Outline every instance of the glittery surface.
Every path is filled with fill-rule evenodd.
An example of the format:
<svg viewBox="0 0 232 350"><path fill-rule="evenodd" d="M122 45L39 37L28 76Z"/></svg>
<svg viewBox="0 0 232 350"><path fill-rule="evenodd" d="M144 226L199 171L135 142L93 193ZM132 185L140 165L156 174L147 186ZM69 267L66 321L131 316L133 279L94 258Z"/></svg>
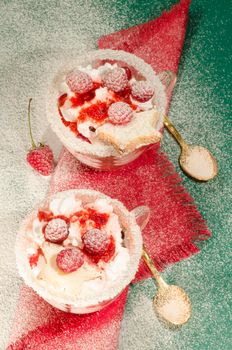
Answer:
<svg viewBox="0 0 232 350"><path fill-rule="evenodd" d="M86 315L82 315L68 314L52 307L39 297L30 289L24 286L21 294L23 297L18 305L18 315L25 315L27 320L17 317L15 322L14 332L11 337L16 342L8 347L7 350L25 350L29 349L34 350L72 349L99 350L115 350L117 347L120 328L120 323L123 313L125 305L125 301L127 296L127 289L111 304L99 312ZM28 313L26 301L31 305L33 300L32 309ZM41 325L41 319L43 319L43 323ZM18 339L24 332L25 334Z"/></svg>
<svg viewBox="0 0 232 350"><path fill-rule="evenodd" d="M181 350L230 349L229 304L231 300L231 288L228 281L230 270L228 246L231 221L230 201L231 197L230 175L231 167L228 137L231 94L230 10L228 1L204 0L193 0L190 10L190 20L179 72L178 80L169 114L172 120L190 142L201 144L209 148L219 161L220 172L218 178L206 184L192 182L181 172L178 163L179 148L166 132L162 148L167 152L183 179L186 186L196 201L213 234L213 238L205 244L200 254L169 267L164 273L164 277L170 282L182 285L190 295L193 305L193 315L191 321L180 330L174 332L166 329L158 322L151 309L151 300L156 290L151 279L131 287L123 323L119 349L176 349ZM53 149L57 141L48 129L45 114L44 95L46 78L45 69L48 60L54 60L70 48L79 52L96 46L97 38L105 34L140 23L159 16L162 10L166 9L175 1L167 0L125 2L120 0L116 1L71 1L61 4L54 0L32 2L28 0L10 1L3 0L0 5L1 20L0 29L1 40L0 57L0 66L1 164L0 176L1 190L1 248L0 263L1 267L0 282L0 324L1 328L0 349L5 348L18 296L18 288L21 282L15 269L14 248L15 233L20 221L31 208L45 196L49 179L42 178L27 167L24 157L29 146L26 129L26 114L28 98L34 97L32 126L38 140L48 140ZM35 303L37 311L40 307Z"/></svg>
<svg viewBox="0 0 232 350"><path fill-rule="evenodd" d="M153 149L147 152L141 157L132 163L120 169L116 170L112 173L108 172L100 172L81 165L65 148L61 154L59 162L51 182L50 190L51 194L69 189L83 187L97 190L118 199L124 203L130 211L139 205L148 205L151 211L151 218L143 234L144 241L157 267L161 270L167 263L173 263L187 257L199 251L197 246L191 242L197 239L203 240L209 237L210 233L197 210L191 198L180 184L180 178L174 173L174 169L167 159L165 155L158 153L158 149ZM148 275L147 268L142 264L135 280L143 278Z"/></svg>

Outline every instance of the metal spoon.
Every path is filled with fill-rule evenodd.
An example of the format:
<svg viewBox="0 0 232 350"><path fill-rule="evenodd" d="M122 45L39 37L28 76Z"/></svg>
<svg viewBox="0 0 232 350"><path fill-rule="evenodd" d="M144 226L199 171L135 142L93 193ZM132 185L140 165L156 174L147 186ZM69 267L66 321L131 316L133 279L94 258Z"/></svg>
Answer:
<svg viewBox="0 0 232 350"><path fill-rule="evenodd" d="M142 257L149 268L152 274L156 281L157 287L158 288L157 293L154 298L153 304L156 312L160 318L173 325L178 326L182 325L188 321L191 315L191 302L185 291L181 287L174 285L168 285L163 279L156 268L144 245L143 246ZM145 227L149 220L150 215L150 211L149 207L145 206L140 206L131 211L135 216L137 224L140 226L141 232Z"/></svg>
<svg viewBox="0 0 232 350"><path fill-rule="evenodd" d="M174 137L181 147L181 154L179 160L180 165L184 172L188 175L195 179L202 181L207 181L214 178L218 172L218 167L217 162L213 155L205 148L201 146L197 145L190 145L185 141L177 130L171 122L167 115L164 118L164 125L168 130ZM163 72L158 75L160 79L165 86L167 95L169 95L173 89L176 82L176 76L174 72L168 71Z"/></svg>
<svg viewBox="0 0 232 350"><path fill-rule="evenodd" d="M144 246L142 256L145 262L149 268L152 274L156 281L157 289L158 289L153 301L153 305L156 312L160 318L173 325L178 326L185 324L189 319L191 315L191 302L185 291L181 287L174 285L168 285L163 279L154 265L152 261Z"/></svg>
<svg viewBox="0 0 232 350"><path fill-rule="evenodd" d="M186 174L190 176L195 179L202 181L207 181L213 179L217 175L218 171L218 167L217 162L213 155L204 147L196 145L190 145L187 143L185 141L177 130L171 122L167 116L164 119L164 124L168 130L174 137L181 147L181 152L179 160L180 165Z"/></svg>
<svg viewBox="0 0 232 350"><path fill-rule="evenodd" d="M181 147L181 152L179 160L180 165L184 172L191 177L201 181L207 181L214 178L218 172L218 167L217 162L213 155L205 148L201 146L197 145L191 145L187 144L180 134L166 115L164 119L164 124L169 131L174 137Z"/></svg>

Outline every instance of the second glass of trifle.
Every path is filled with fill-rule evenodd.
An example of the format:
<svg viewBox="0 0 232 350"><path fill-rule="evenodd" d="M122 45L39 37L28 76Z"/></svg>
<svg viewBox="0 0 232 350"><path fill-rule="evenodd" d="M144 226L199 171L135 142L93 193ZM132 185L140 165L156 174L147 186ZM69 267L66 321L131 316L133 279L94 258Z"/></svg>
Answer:
<svg viewBox="0 0 232 350"><path fill-rule="evenodd" d="M58 193L40 204L25 220L17 235L16 246L16 259L19 272L26 284L32 288L44 299L54 306L64 311L81 314L95 312L110 304L125 288L133 279L138 268L142 250L142 240L140 228L137 223L139 214L143 220L142 210L129 212L122 203L99 192L92 190L82 189L84 190L71 190Z"/></svg>
<svg viewBox="0 0 232 350"><path fill-rule="evenodd" d="M68 60L57 69L49 89L47 104L47 114L51 126L67 149L80 161L88 166L102 170L110 170L129 163L142 154L145 150L161 140L162 136L160 131L162 127L166 104L166 96L163 85L151 66L136 56L123 51L109 50L95 50L84 55Z"/></svg>

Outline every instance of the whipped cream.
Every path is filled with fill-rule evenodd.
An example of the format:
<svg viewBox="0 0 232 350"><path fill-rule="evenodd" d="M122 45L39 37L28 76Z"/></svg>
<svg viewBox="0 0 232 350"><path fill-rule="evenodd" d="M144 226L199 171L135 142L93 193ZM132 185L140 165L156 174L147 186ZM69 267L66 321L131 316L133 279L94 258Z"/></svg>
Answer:
<svg viewBox="0 0 232 350"><path fill-rule="evenodd" d="M31 265L31 270L35 280L53 294L64 297L73 297L100 296L103 291L110 287L113 282L117 280L127 271L130 261L130 257L128 249L123 245L123 241L121 235L122 228L118 216L114 213L112 205L105 199L98 199L87 204L83 203L73 195L65 198L55 198L49 204L46 213L52 213L53 217L62 216L69 218L75 213L80 212L88 212L88 209L100 214L107 215L108 219L106 223L101 229L105 231L108 237L113 237L115 245L115 253L107 262L101 259L97 262L91 261L91 257L85 256L83 265L74 272L66 273L60 270L56 263L57 254L62 250L70 246L82 249L84 245L82 239L83 227L79 220L69 222L69 235L62 243L57 244L46 241L43 232L47 223L46 218L40 222L39 217L34 218L32 223L27 230L27 235L30 245L26 251L29 260L38 253L38 248L42 251L36 264ZM94 228L94 222L87 219L84 230Z"/></svg>
<svg viewBox="0 0 232 350"><path fill-rule="evenodd" d="M75 196L74 195L70 196L70 197L62 199L58 198L51 201L49 207L49 208L53 213L55 215L62 215L69 216L73 213L78 211L82 209L82 204L81 200L77 200Z"/></svg>
<svg viewBox="0 0 232 350"><path fill-rule="evenodd" d="M100 66L97 68L93 68L92 65L89 64L89 65L85 67L79 66L78 69L83 72L88 73L86 74L90 75L93 80L93 81L100 82L103 76L118 66L115 62L115 64L105 63L105 64Z"/></svg>

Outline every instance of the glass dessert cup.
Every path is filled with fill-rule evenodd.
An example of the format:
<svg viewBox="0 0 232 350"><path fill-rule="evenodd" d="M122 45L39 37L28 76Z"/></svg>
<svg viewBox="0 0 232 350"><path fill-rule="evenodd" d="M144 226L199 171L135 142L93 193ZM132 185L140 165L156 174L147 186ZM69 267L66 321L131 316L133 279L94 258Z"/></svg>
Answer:
<svg viewBox="0 0 232 350"><path fill-rule="evenodd" d="M50 304L59 309L68 312L80 314L90 313L100 310L111 303L125 288L133 279L138 268L142 252L142 240L140 227L138 227L136 214L138 211L129 212L122 203L99 192L92 190L71 190L58 193L40 205L39 210L49 208L49 203L60 203L67 207L67 198L74 198L78 201L81 200L83 204L92 203L97 200L105 200L113 209L113 213L117 215L120 225L123 230L123 246L128 252L130 259L126 261L125 270L120 270L118 265L114 265L113 271L120 271L116 279L114 278L99 291L94 289L93 292L79 294L71 295L50 286L50 280L43 280L42 284L33 271L31 261L28 255L32 248L32 231L37 218L38 208L33 211L24 221L17 235L16 244L16 260L19 273L27 285L31 287L34 291ZM114 262L115 257L120 254L115 251L115 254L110 261ZM33 243L38 242L38 235L36 239L33 238ZM44 235L44 230L40 230ZM64 274L62 271L61 276Z"/></svg>
<svg viewBox="0 0 232 350"><path fill-rule="evenodd" d="M70 60L65 63L61 63L54 73L51 85L49 89L47 103L47 116L52 129L57 135L66 148L82 163L99 170L111 170L127 164L139 157L144 152L155 143L144 142L140 142L134 149L120 153L111 144L100 142L94 145L78 137L67 128L62 121L57 106L57 102L60 95L59 91L59 87L62 83L64 76L73 69L79 67L86 67L89 65L96 68L100 62L104 62L117 63L119 67L128 67L133 73L133 77L139 80L145 80L154 87L154 96L152 99L152 103L159 116L155 126L155 131L160 131L163 126L163 122L167 100L164 86L159 77L148 64L136 56L123 51L109 50L96 50Z"/></svg>

